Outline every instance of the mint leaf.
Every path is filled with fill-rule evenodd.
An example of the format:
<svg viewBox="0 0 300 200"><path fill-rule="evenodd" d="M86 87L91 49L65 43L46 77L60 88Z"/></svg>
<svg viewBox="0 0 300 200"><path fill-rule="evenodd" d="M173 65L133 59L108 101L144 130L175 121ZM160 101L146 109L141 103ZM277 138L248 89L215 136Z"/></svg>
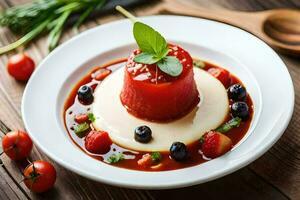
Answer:
<svg viewBox="0 0 300 200"><path fill-rule="evenodd" d="M92 122L94 122L96 119L93 113L88 113L87 116L88 114L88 119Z"/></svg>
<svg viewBox="0 0 300 200"><path fill-rule="evenodd" d="M152 161L153 163L157 163L161 161L162 157L160 153L161 152L152 152L151 155Z"/></svg>
<svg viewBox="0 0 300 200"><path fill-rule="evenodd" d="M233 128L239 127L242 120L241 118L237 117L236 117L232 119L227 122L216 129L216 131L223 133L227 132Z"/></svg>
<svg viewBox="0 0 300 200"><path fill-rule="evenodd" d="M86 133L86 131L90 129L90 127L88 123L84 122L85 123L79 124L78 125L74 127L74 131L77 136L81 138L85 137Z"/></svg>
<svg viewBox="0 0 300 200"><path fill-rule="evenodd" d="M157 63L158 67L164 72L172 76L177 76L181 74L182 70L182 65L176 57L167 56L169 51L168 45L164 37L160 33L156 31L151 27L145 24L138 21L138 19L129 12L120 6L117 6L116 9L128 18L134 23L133 30L134 37L140 49L143 53L139 55L137 55L134 59L135 62L146 64L152 64Z"/></svg>
<svg viewBox="0 0 300 200"><path fill-rule="evenodd" d="M166 40L161 35L161 34L156 31L151 27L143 23L139 22L135 22L134 24L133 31L134 37L140 49L144 52L145 52L156 55L157 57L161 57L166 51L167 48L168 50L168 46Z"/></svg>
<svg viewBox="0 0 300 200"><path fill-rule="evenodd" d="M112 154L107 160L107 162L113 164L111 163L116 163L122 160L124 160L124 155L122 153L118 153L116 154Z"/></svg>
<svg viewBox="0 0 300 200"><path fill-rule="evenodd" d="M175 57L171 56L167 56L162 60L157 63L157 64L160 69L161 70L167 74L175 77L181 74L183 69L182 65L179 60Z"/></svg>
<svg viewBox="0 0 300 200"><path fill-rule="evenodd" d="M138 63L149 64L153 64L159 61L162 58L157 57L153 54L145 52L142 53L135 56L134 61Z"/></svg>

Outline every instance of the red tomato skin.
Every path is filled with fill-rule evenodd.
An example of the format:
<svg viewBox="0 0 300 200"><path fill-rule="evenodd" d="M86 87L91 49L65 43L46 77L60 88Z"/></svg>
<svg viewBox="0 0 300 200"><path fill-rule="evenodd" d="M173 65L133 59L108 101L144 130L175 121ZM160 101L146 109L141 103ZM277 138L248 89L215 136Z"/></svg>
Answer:
<svg viewBox="0 0 300 200"><path fill-rule="evenodd" d="M219 68L210 68L209 70L208 68L208 73L209 73L220 81L224 86L226 89L229 86L230 82L230 74L227 70Z"/></svg>
<svg viewBox="0 0 300 200"><path fill-rule="evenodd" d="M22 81L27 81L30 77L33 72L35 67L35 63L34 62L30 57L23 53L19 54L17 54L9 58L7 66L8 73L17 80Z"/></svg>
<svg viewBox="0 0 300 200"><path fill-rule="evenodd" d="M40 161L35 161L24 169L24 175L25 179L24 182L27 187L27 188L36 193L41 193L46 191L50 189L54 186L56 179L56 171L52 164L49 164L51 163L45 161L39 160ZM33 164L36 171L39 175L35 180L31 179L30 176L34 169L33 168Z"/></svg>
<svg viewBox="0 0 300 200"><path fill-rule="evenodd" d="M32 149L33 145L32 141L28 135L28 134L22 131L18 130L19 131L13 131L8 133L3 137L2 142L2 146L3 150L8 157L13 160L22 160L28 157Z"/></svg>
<svg viewBox="0 0 300 200"><path fill-rule="evenodd" d="M91 153L99 154L103 154L107 153L110 149L112 142L107 132L103 131L95 131L93 130L86 136L85 141L85 148Z"/></svg>

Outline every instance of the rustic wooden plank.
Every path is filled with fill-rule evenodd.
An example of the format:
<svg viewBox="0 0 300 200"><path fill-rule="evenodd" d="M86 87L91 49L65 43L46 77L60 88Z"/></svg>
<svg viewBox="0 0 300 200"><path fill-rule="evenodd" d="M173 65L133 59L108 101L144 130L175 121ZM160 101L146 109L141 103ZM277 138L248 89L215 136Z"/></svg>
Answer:
<svg viewBox="0 0 300 200"><path fill-rule="evenodd" d="M262 179L257 179L257 175L250 170L245 168L230 175L218 180L212 181L207 183L192 187L181 189L170 190L160 191L154 191L153 193L156 199L190 199L187 197L192 197L192 193L194 198L204 199L204 198L208 200L212 199L243 199L248 200L259 199L270 199L274 200L281 199L289 199L284 195L280 191L274 190L273 186L268 184Z"/></svg>
<svg viewBox="0 0 300 200"><path fill-rule="evenodd" d="M299 124L299 118L295 118L290 126L297 127L288 129L289 135L285 134L285 142L279 141L273 149L260 159L250 166L250 169L244 169L226 177L209 183L198 186L177 190L155 191L129 190L105 185L91 181L76 175L68 171L58 167L59 177L63 177L58 182L55 189L41 196L31 194L27 191L34 198L51 198L58 199L63 198L82 199L113 198L117 199L121 198L130 199L147 199L151 198L162 199L171 197L177 199L176 197L187 198L191 195L206 197L210 199L230 196L232 198L238 198L260 199L264 198L271 199L286 199L285 195L280 192L281 190L288 193L290 197L297 198L299 194L299 174L294 172L297 168L298 164L299 155L292 153L293 160L290 154L298 149L299 139L295 133L299 132L299 127L296 125ZM12 128L23 128L19 112L21 95L24 85L15 81L7 76L5 65L8 56L2 56L0 65L0 85L2 85L3 94L0 94L10 101L5 104L9 111L0 111L0 119L5 118L5 120ZM191 0L191 3L212 8L218 8L223 7L248 10L259 10L267 8L265 4L260 4L252 0L248 1L244 0L238 2L233 0L221 1L216 0L208 2L204 0ZM40 39L26 51L38 62L48 53L45 47L45 39ZM104 23L119 18L116 16L109 16L109 17L97 19L96 22L92 21L81 27L81 31L94 26L100 23ZM4 35L0 32L1 41L7 43L15 39L10 33L5 31ZM296 65L292 75L295 78L299 72L299 61L291 62ZM65 41L75 34L70 30L64 36L62 41ZM290 145L290 135L295 136L293 145L287 151L285 146ZM277 187L275 188L256 176L256 173L263 177ZM5 159L5 164L8 163L12 171L17 171L13 163ZM35 150L32 158L40 158L41 156L39 152ZM283 173L289 178L282 181L282 177L287 178L284 176L277 176ZM28 1L26 0L10 0L18 3ZM280 6L277 4L267 4L273 7ZM299 117L299 108L296 108L297 115ZM263 166L268 162L271 164L267 167ZM13 175L18 178L18 171ZM298 1L287 1L296 4ZM279 169L274 169L274 166L279 166ZM230 187L231 183L234 183L234 187ZM13 109L17 113L12 113ZM244 192L237 191L236 188ZM288 161L283 163L282 160ZM1 106L2 102L0 98Z"/></svg>
<svg viewBox="0 0 300 200"><path fill-rule="evenodd" d="M7 172L5 167L4 166L0 166L0 199L9 199L13 200L16 199L20 199L24 200L28 199L26 195L20 189L17 184L15 184L13 180L9 175Z"/></svg>

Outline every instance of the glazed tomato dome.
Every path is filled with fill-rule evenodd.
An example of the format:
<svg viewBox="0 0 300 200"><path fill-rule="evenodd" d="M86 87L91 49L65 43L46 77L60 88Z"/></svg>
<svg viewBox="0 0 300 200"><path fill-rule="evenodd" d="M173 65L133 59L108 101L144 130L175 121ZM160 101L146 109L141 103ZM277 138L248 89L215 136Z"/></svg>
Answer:
<svg viewBox="0 0 300 200"><path fill-rule="evenodd" d="M182 117L191 111L199 102L199 94L194 80L193 65L192 59L188 52L176 45L169 45L169 51L168 55L177 57L182 64L183 69L181 75L174 77L169 75L160 70L156 64L150 64L152 65L138 63L134 62L134 57L142 52L139 50L135 50L129 57L126 64L125 69L124 85L120 95L121 102L131 114L137 117L151 121L170 121Z"/></svg>

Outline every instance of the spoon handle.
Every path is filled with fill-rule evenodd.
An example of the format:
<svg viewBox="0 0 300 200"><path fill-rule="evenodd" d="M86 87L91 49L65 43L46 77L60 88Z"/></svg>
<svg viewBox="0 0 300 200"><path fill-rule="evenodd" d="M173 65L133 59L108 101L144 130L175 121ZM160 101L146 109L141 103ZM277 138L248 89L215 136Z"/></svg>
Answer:
<svg viewBox="0 0 300 200"><path fill-rule="evenodd" d="M161 12L165 12L175 14L199 17L201 18L210 19L228 24L241 28L249 32L259 35L260 29L262 22L265 17L265 14L258 12L252 13L235 11L221 10L209 10L205 8L193 6L183 3L176 1L172 1L166 0L164 4L159 8Z"/></svg>

